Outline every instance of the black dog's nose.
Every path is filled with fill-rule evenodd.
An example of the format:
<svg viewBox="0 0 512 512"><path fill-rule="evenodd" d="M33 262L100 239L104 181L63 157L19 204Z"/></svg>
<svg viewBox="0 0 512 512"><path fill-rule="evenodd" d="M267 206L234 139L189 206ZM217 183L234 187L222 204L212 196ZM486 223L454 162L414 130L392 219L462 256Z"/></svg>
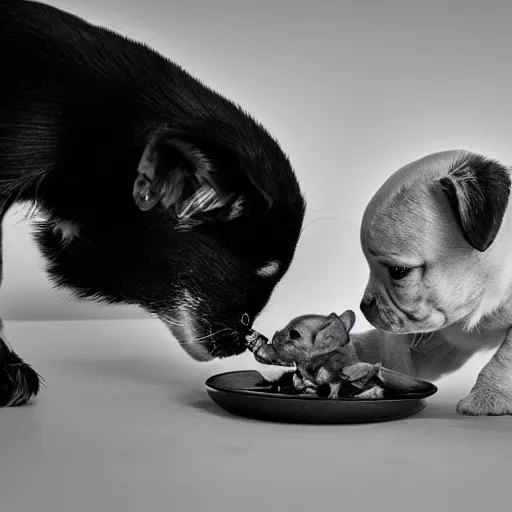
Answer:
<svg viewBox="0 0 512 512"><path fill-rule="evenodd" d="M360 310L364 313L365 311L369 311L376 305L376 301L375 297L371 296L373 297L369 297L363 298L363 299L360 304Z"/></svg>

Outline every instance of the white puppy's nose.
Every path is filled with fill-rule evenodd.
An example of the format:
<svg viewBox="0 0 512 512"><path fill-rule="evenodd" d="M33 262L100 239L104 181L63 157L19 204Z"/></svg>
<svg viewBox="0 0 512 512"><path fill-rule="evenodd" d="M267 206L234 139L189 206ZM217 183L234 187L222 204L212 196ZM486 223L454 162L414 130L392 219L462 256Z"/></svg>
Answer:
<svg viewBox="0 0 512 512"><path fill-rule="evenodd" d="M368 319L375 311L377 302L374 296L367 296L365 297L364 297L360 304L360 309L364 316Z"/></svg>
<svg viewBox="0 0 512 512"><path fill-rule="evenodd" d="M374 296L368 296L364 297L360 304L360 307L361 311L368 310L372 308L376 305L376 300Z"/></svg>

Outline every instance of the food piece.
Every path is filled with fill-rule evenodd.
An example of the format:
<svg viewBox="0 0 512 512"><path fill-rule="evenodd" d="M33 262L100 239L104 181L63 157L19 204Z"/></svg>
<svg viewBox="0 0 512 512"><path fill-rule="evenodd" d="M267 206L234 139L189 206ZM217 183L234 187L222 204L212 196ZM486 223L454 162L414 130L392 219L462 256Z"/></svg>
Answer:
<svg viewBox="0 0 512 512"><path fill-rule="evenodd" d="M355 398L362 399L379 399L383 398L384 394L384 389L377 385L373 385L373 386L358 394L354 396Z"/></svg>
<svg viewBox="0 0 512 512"><path fill-rule="evenodd" d="M380 364L372 364L363 362L359 362L346 367L342 371L342 376L353 385L361 389L366 387L377 375L381 366Z"/></svg>
<svg viewBox="0 0 512 512"><path fill-rule="evenodd" d="M375 380L378 385L391 392L398 393L422 393L430 390L430 385L428 382L422 381L409 376L381 366L378 371Z"/></svg>
<svg viewBox="0 0 512 512"><path fill-rule="evenodd" d="M268 344L268 339L263 335L252 329L245 337L247 346L253 353L259 349L263 344Z"/></svg>
<svg viewBox="0 0 512 512"><path fill-rule="evenodd" d="M289 366L280 360L273 346L269 342L268 338L254 330L251 330L245 337L248 349L253 353L256 360L263 364L286 366Z"/></svg>

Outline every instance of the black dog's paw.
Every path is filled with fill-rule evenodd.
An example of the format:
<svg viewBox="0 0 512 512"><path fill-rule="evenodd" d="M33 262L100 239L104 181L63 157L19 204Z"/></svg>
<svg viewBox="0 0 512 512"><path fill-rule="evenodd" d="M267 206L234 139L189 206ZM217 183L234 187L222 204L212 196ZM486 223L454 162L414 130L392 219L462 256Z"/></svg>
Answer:
<svg viewBox="0 0 512 512"><path fill-rule="evenodd" d="M3 361L0 361L0 407L12 407L26 405L30 399L38 394L42 383L42 379L34 369L13 352L9 350L9 353L4 353Z"/></svg>

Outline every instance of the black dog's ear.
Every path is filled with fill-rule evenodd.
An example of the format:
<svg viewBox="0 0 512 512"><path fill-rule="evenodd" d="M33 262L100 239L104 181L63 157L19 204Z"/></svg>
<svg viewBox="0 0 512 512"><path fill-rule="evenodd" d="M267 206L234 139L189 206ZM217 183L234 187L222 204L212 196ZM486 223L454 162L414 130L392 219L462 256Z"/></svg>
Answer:
<svg viewBox="0 0 512 512"><path fill-rule="evenodd" d="M140 210L147 211L159 204L168 209L173 209L176 216L183 221L194 217L198 218L206 213L223 220L236 217L241 212L243 207L241 194L234 189L232 182L223 178L207 156L195 145L181 138L172 136L165 132L157 132L149 140L140 159L133 188L133 199Z"/></svg>
<svg viewBox="0 0 512 512"><path fill-rule="evenodd" d="M479 155L471 154L456 162L445 177L439 180L439 182L447 196L462 230L463 236L472 247L481 252L487 250L494 240L502 223L503 217L509 200L511 181L509 174L506 168L497 162Z"/></svg>

